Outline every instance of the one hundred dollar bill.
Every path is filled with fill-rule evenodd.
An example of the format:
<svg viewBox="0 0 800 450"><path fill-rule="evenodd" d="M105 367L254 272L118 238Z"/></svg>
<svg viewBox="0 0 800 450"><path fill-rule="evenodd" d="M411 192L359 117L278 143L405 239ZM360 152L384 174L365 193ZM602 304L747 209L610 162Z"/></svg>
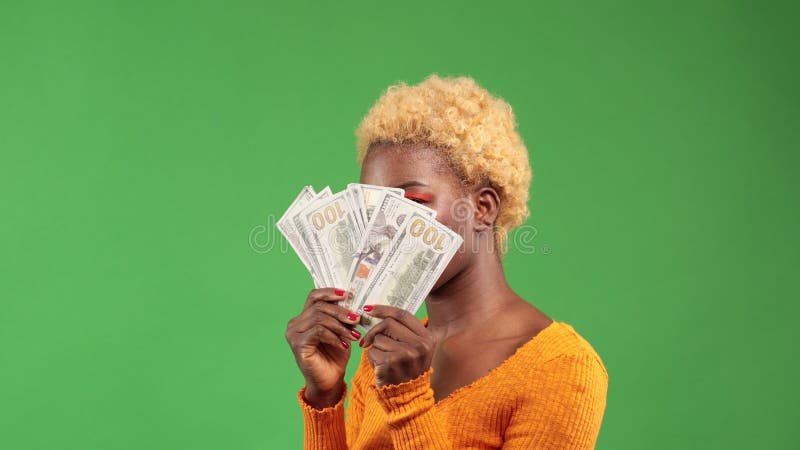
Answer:
<svg viewBox="0 0 800 450"><path fill-rule="evenodd" d="M363 203L360 190L357 184L353 183L350 183L345 190L346 192L345 196L347 199L353 210L356 214L356 221L360 228L363 235L367 223L364 221L363 210Z"/></svg>
<svg viewBox="0 0 800 450"><path fill-rule="evenodd" d="M383 196L387 192L392 192L400 196L404 196L404 190L399 188L393 188L389 187L365 184L358 184L358 188L362 194L362 199L364 206L363 212L364 216L364 221L368 224L371 219L372 213L377 205L379 204Z"/></svg>
<svg viewBox="0 0 800 450"><path fill-rule="evenodd" d="M298 195L280 219L277 221L276 226L289 243L311 275L317 287L322 286L318 282L322 281L316 268L314 255L311 253L306 240L297 228L293 219L296 214L306 206L317 199L332 195L330 188L326 186L320 193L316 193L312 186L305 186Z"/></svg>
<svg viewBox="0 0 800 450"><path fill-rule="evenodd" d="M404 225L408 217L416 212L432 218L436 216L435 211L422 205L407 199L391 191L385 191L374 209L372 216L348 274L348 299L344 303L344 307L351 307L353 300L360 296L365 282L372 271L379 263L388 250L393 239Z"/></svg>
<svg viewBox="0 0 800 450"><path fill-rule="evenodd" d="M310 266L307 253L305 249L300 241L300 237L290 217L301 208L310 203L314 198L316 194L312 186L305 186L277 222L276 226L289 243L304 265L310 272Z"/></svg>
<svg viewBox="0 0 800 450"><path fill-rule="evenodd" d="M463 241L459 235L425 213L414 212L405 220L404 225L393 239L388 250L379 263L370 273L358 297L354 298L353 305L362 318L359 327L367 331L381 321L364 314L363 306L367 304L385 304L401 308L415 314Z"/></svg>
<svg viewBox="0 0 800 450"><path fill-rule="evenodd" d="M345 190L327 197L317 200L308 205L295 216L295 222L299 230L307 237L309 246L316 257L321 278L324 282L326 287L345 287L348 281L347 275L359 244L363 235L356 217L357 211L347 200Z"/></svg>

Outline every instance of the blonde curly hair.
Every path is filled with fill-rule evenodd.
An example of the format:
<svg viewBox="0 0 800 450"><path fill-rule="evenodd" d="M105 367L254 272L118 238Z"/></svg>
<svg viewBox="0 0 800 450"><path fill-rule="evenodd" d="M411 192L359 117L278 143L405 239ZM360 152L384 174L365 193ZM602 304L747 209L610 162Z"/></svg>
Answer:
<svg viewBox="0 0 800 450"><path fill-rule="evenodd" d="M494 97L469 77L440 77L434 73L419 84L411 86L401 82L388 88L363 119L356 131L358 155L357 161L360 165L373 144L385 143L406 144L424 144L442 150L465 184L488 183L498 191L501 201L495 225L495 240L501 255L505 253L507 234L523 222L529 215L527 204L532 173L526 148L516 129L516 121L510 105L502 99Z"/></svg>

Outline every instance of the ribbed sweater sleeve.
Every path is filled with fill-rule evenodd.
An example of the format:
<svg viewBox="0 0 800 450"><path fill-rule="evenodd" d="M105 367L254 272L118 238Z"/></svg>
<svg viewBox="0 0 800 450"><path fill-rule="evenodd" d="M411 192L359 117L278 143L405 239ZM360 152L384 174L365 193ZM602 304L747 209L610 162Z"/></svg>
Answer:
<svg viewBox="0 0 800 450"><path fill-rule="evenodd" d="M432 367L414 379L402 383L379 387L372 385L369 389L374 389L381 404L388 417L388 424L391 431L391 437L394 448L401 450L415 450L420 449L441 450L452 449L452 444L446 433L446 425L437 414L434 408L434 393L430 386L430 378L433 371Z"/></svg>
<svg viewBox="0 0 800 450"><path fill-rule="evenodd" d="M367 375L364 369L368 362L365 351L361 357L360 366L352 378L350 387L345 381L343 394L336 405L321 410L314 408L304 400L305 386L298 391L298 400L301 406L304 420L304 449L319 450L344 450L350 448L358 435L363 421L364 411L364 393L363 388ZM344 410L344 401L349 389L350 388L348 404L345 417Z"/></svg>
<svg viewBox="0 0 800 450"><path fill-rule="evenodd" d="M304 420L304 449L315 450L344 450L348 449L344 415L344 402L348 386L345 382L342 396L334 406L318 409L313 407L307 403L304 397L306 386L302 387L298 393L298 400L300 404Z"/></svg>
<svg viewBox="0 0 800 450"><path fill-rule="evenodd" d="M561 355L535 368L537 374L529 380L530 388L515 410L505 433L505 442L502 449L593 449L599 432L606 404L608 377L606 370L596 356L588 353Z"/></svg>

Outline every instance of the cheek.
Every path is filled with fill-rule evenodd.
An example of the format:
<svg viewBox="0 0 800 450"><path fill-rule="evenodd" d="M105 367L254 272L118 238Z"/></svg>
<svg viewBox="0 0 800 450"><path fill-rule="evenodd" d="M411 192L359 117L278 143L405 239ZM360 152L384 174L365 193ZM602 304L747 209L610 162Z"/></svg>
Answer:
<svg viewBox="0 0 800 450"><path fill-rule="evenodd" d="M469 247L466 241L462 243L462 247L458 249L442 273L432 289L434 291L453 278L456 274L461 272L468 264L470 254L466 251Z"/></svg>
<svg viewBox="0 0 800 450"><path fill-rule="evenodd" d="M474 210L468 199L457 199L446 202L445 204L435 206L437 214L436 219L460 235L466 242L472 234L472 219L474 215Z"/></svg>
<svg viewBox="0 0 800 450"><path fill-rule="evenodd" d="M471 255L470 249L474 247L472 227L472 208L468 201L461 200L448 202L445 206L438 206L435 208L437 212L437 220L458 234L463 238L463 242L460 248L453 257L435 285L434 290L446 282L467 265Z"/></svg>

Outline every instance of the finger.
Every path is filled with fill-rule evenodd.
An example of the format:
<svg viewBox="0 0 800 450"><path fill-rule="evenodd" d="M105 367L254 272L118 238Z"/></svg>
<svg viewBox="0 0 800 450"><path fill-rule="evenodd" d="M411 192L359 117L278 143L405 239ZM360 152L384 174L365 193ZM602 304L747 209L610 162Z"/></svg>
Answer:
<svg viewBox="0 0 800 450"><path fill-rule="evenodd" d="M320 301L330 302L335 301L340 301L345 298L346 290L339 288L320 288L311 290L304 305L304 309L309 307L313 303Z"/></svg>
<svg viewBox="0 0 800 450"><path fill-rule="evenodd" d="M387 318L377 324L370 329L360 344L361 347L367 347L373 344L374 341L377 336L384 335L397 341L406 342L413 342L420 339L404 325L391 318Z"/></svg>
<svg viewBox="0 0 800 450"><path fill-rule="evenodd" d="M390 317L393 318L404 325L415 334L419 336L424 336L428 331L422 323L413 315L409 312L400 308L388 305L365 305L363 309L369 316L386 319Z"/></svg>
<svg viewBox="0 0 800 450"><path fill-rule="evenodd" d="M389 362L392 357L392 352L387 352L373 347L367 352L368 359L374 372L375 383L380 383L379 386L383 384L382 380L387 376L387 372L390 370L390 366Z"/></svg>
<svg viewBox="0 0 800 450"><path fill-rule="evenodd" d="M420 337L415 334L404 325L393 318L391 317L382 320L385 325L381 334L400 342L406 342L406 343L418 341Z"/></svg>
<svg viewBox="0 0 800 450"><path fill-rule="evenodd" d="M372 344L374 339L376 335L382 333L387 325L382 321L372 327L367 333L361 341L359 345L364 348L368 347Z"/></svg>
<svg viewBox="0 0 800 450"><path fill-rule="evenodd" d="M366 351L367 353L367 358L373 368L377 366L384 366L391 356L390 352L387 352L373 347Z"/></svg>
<svg viewBox="0 0 800 450"><path fill-rule="evenodd" d="M326 314L331 316L347 325L352 327L360 322L360 316L356 313L349 310L341 306L331 303L322 301L318 301L310 305L311 306L301 314L312 315L320 313Z"/></svg>
<svg viewBox="0 0 800 450"><path fill-rule="evenodd" d="M357 332L353 333L353 330L332 316L321 312L314 312L316 313L306 315L306 317L302 317L296 324L293 332L302 334L315 329L318 325L327 329L346 340L357 340L360 336Z"/></svg>
<svg viewBox="0 0 800 450"><path fill-rule="evenodd" d="M384 335L398 341L408 343L417 341L421 338L413 333L404 325L392 318L388 318L383 320L371 328L359 345L362 347L367 347L371 345L376 337L380 335Z"/></svg>
<svg viewBox="0 0 800 450"><path fill-rule="evenodd" d="M302 333L300 343L302 345L314 346L320 343L326 344L334 348L346 350L349 349L349 345L346 340L342 340L338 335L329 329L319 324L313 328Z"/></svg>
<svg viewBox="0 0 800 450"><path fill-rule="evenodd" d="M383 334L380 334L374 337L373 349L377 349L386 352L395 352L393 353L403 352L405 348L404 344L387 336Z"/></svg>

